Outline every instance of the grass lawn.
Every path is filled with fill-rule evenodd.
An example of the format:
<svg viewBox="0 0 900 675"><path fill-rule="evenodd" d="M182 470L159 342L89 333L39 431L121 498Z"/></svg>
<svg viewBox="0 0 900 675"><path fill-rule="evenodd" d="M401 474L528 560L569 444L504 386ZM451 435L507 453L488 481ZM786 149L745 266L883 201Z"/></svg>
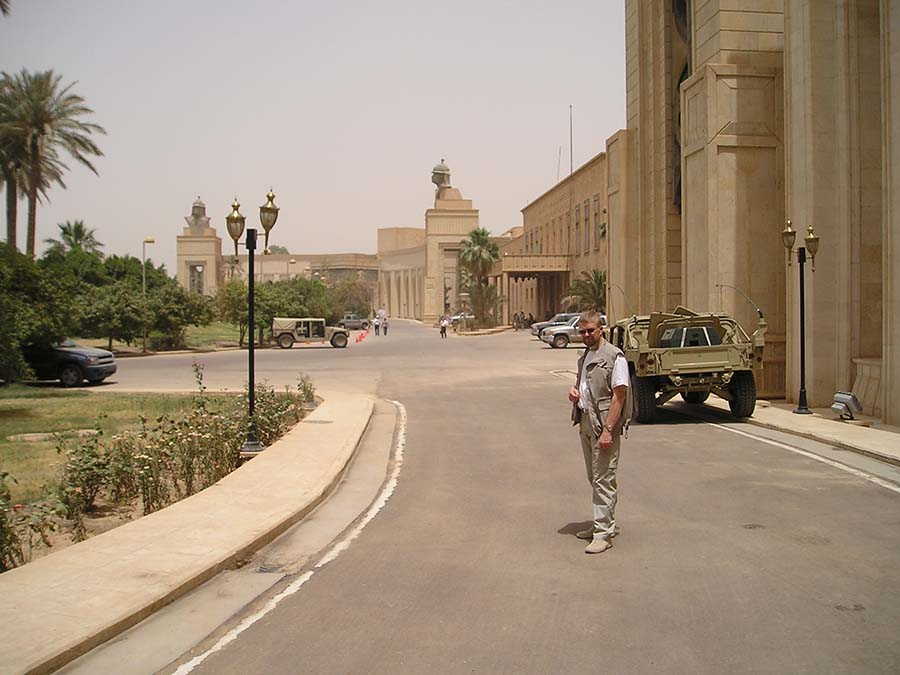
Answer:
<svg viewBox="0 0 900 675"><path fill-rule="evenodd" d="M206 326L195 327L191 326L187 329L185 339L188 348L197 349L206 349L221 346L237 346L239 339L239 331L237 327L231 324L222 322L214 322ZM72 336L72 340L78 345L95 347L108 350L108 339L102 338L89 338ZM119 352L135 352L141 350L142 342L140 338L130 345L116 340L112 342L113 350ZM150 340L152 334L148 339L148 345Z"/></svg>
<svg viewBox="0 0 900 675"><path fill-rule="evenodd" d="M19 483L10 485L14 501L25 502L39 498L42 493L42 487L55 478L55 465L61 462L54 440L30 442L9 440L9 436L30 433L52 433L95 428L98 424L105 435L113 435L122 430L138 426L140 415L152 419L166 413L173 413L191 407L191 394L118 394L78 390L66 390L50 385L14 385L0 388L0 470L9 472Z"/></svg>
<svg viewBox="0 0 900 675"><path fill-rule="evenodd" d="M236 325L220 322L214 322L206 326L196 327L191 326L187 330L185 339L188 346L192 348L209 348L207 347L238 345L239 337L239 331Z"/></svg>

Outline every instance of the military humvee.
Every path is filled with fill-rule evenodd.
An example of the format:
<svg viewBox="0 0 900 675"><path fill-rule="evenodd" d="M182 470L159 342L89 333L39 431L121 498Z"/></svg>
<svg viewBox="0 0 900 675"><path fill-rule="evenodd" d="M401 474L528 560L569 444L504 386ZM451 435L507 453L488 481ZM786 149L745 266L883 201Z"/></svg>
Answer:
<svg viewBox="0 0 900 675"><path fill-rule="evenodd" d="M272 325L272 336L281 348L288 349L296 342L305 344L329 342L335 348L345 348L349 341L349 331L343 328L327 326L324 318L310 318L274 318Z"/></svg>
<svg viewBox="0 0 900 675"><path fill-rule="evenodd" d="M756 375L761 371L766 323L760 311L758 326L751 339L732 316L721 313L697 313L680 306L671 313L654 313L648 316L636 316L618 321L610 332L609 340L625 353L631 372L636 421L652 422L657 407L679 394L687 403L700 404L712 393L728 401L732 414L736 417L750 417L755 409L756 393Z"/></svg>

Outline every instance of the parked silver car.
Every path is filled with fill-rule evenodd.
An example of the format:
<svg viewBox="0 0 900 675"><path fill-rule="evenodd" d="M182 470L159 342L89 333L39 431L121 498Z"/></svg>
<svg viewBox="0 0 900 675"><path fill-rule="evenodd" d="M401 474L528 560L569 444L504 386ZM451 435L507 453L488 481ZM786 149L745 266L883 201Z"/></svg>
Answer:
<svg viewBox="0 0 900 675"><path fill-rule="evenodd" d="M338 322L338 327L347 329L348 330L366 330L369 326L369 322L368 318L362 317L354 313L344 313L342 318Z"/></svg>
<svg viewBox="0 0 900 675"><path fill-rule="evenodd" d="M553 348L565 348L571 343L583 343L582 336L578 333L579 327L580 315L576 315L563 324L546 327L540 333L540 340L548 344ZM605 315L601 315L601 325L605 330L607 326L607 320Z"/></svg>
<svg viewBox="0 0 900 675"><path fill-rule="evenodd" d="M541 331L547 327L566 324L574 318L581 315L578 313L560 313L553 316L549 321L536 322L531 325L531 334L536 337L540 337Z"/></svg>

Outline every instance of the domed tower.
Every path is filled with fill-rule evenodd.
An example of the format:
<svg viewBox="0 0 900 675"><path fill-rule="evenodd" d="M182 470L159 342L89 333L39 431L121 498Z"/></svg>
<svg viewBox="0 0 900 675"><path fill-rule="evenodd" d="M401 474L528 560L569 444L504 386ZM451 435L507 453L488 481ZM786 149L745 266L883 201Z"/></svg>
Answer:
<svg viewBox="0 0 900 675"><path fill-rule="evenodd" d="M191 215L185 217L186 226L177 238L176 248L177 260L176 278L183 287L194 292L209 295L215 293L221 280L221 241L214 228L210 226L210 219L206 214L206 206L199 196L192 204Z"/></svg>
<svg viewBox="0 0 900 675"><path fill-rule="evenodd" d="M463 198L459 190L451 186L449 169L443 160L432 169L432 181L436 186L434 207L425 212L426 257L422 319L427 323L434 323L445 310L445 302L458 307L457 292L457 262L461 243L471 231L479 227L479 214L470 200Z"/></svg>
<svg viewBox="0 0 900 675"><path fill-rule="evenodd" d="M435 198L436 207L438 200L458 200L462 199L460 192L451 186L450 179L450 170L441 158L441 162L432 169L432 182L436 185Z"/></svg>

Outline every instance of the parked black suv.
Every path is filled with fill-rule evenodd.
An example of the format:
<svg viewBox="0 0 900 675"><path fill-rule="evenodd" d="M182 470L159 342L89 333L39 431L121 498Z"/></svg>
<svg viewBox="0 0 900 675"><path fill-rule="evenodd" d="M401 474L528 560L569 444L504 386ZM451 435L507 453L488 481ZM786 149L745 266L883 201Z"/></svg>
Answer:
<svg viewBox="0 0 900 675"><path fill-rule="evenodd" d="M96 348L79 346L70 340L66 339L61 342L47 347L24 347L23 356L39 380L58 380L66 387L78 386L85 380L94 383L98 383L115 373L117 368L114 356L111 352Z"/></svg>

